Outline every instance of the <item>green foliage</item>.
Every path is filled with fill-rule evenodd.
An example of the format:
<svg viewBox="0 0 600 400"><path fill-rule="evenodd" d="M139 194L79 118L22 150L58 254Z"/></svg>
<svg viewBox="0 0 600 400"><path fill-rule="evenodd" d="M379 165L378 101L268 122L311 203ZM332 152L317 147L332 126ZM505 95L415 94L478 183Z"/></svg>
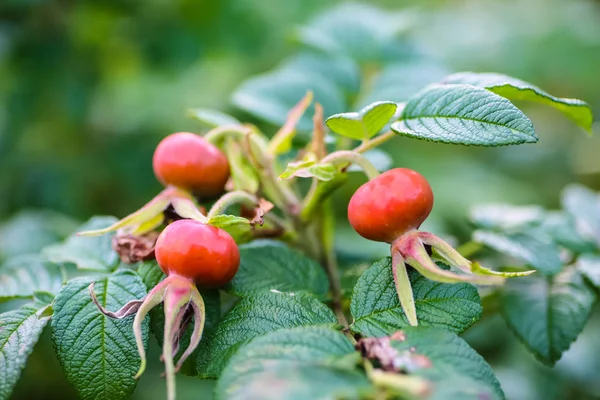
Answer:
<svg viewBox="0 0 600 400"><path fill-rule="evenodd" d="M516 258L524 262L528 266L532 267L547 275L552 275L558 273L561 269L563 264L560 255L558 246L549 237L545 237L540 233L533 235L522 233L504 234L486 231L476 231L473 235L474 240L487 246L497 251Z"/></svg>
<svg viewBox="0 0 600 400"><path fill-rule="evenodd" d="M536 86L524 81L505 75L494 73L481 73L463 72L448 76L442 82L446 84L467 84L485 88L503 97L513 100L524 100L537 102L552 106L560 111L578 125L584 129L591 133L593 118L592 110L588 104L578 99L559 98L551 95Z"/></svg>
<svg viewBox="0 0 600 400"><path fill-rule="evenodd" d="M529 277L509 282L505 288L501 301L503 314L509 326L521 340L533 353L539 360L549 365L553 365L569 347L581 332L589 317L592 307L597 300L597 296L593 289L586 283L580 273L571 269L553 277Z"/></svg>
<svg viewBox="0 0 600 400"><path fill-rule="evenodd" d="M200 347L201 351L198 357L198 369L200 376L207 378L217 378L229 360L240 347L251 339L269 332L284 328L306 325L325 324L333 324L337 321L332 311L309 294L303 292L291 293L285 293L274 290L255 294L256 295L244 298L224 316L214 332L201 342Z"/></svg>
<svg viewBox="0 0 600 400"><path fill-rule="evenodd" d="M25 366L28 357L32 351L43 329L49 320L48 316L42 315L43 310L49 305L36 300L33 303L27 304L17 309L0 314L0 356L3 360L3 365L0 371L0 399L9 399L11 395L13 388L20 376L22 370Z"/></svg>
<svg viewBox="0 0 600 400"><path fill-rule="evenodd" d="M133 377L140 365L140 360L131 328L132 319L116 320L103 315L91 301L88 287L93 280L88 278L76 278L67 283L57 295L54 305L55 312L52 321L53 337L57 356L68 379L75 388L82 399L127 399L135 388L137 382ZM146 293L146 289L141 279L132 271L120 271L103 278L95 280L95 291L100 303L109 310L116 310L132 299L142 298ZM142 327L144 346L148 345L148 321L145 320Z"/></svg>
<svg viewBox="0 0 600 400"><path fill-rule="evenodd" d="M392 124L392 130L402 135L437 142L456 144L491 146L497 146L513 144L534 143L538 141L531 122L520 110L507 100L484 89L468 85L434 85L425 89L409 99L397 122Z"/></svg>
<svg viewBox="0 0 600 400"><path fill-rule="evenodd" d="M367 336L376 336L391 335L396 331L409 326L407 319L400 305L394 284L392 272L391 259L389 257L374 264L362 274L355 286L350 307L351 314L354 318L351 328L355 331ZM439 327L460 334L480 318L482 311L481 301L475 287L468 283L452 284L445 284L428 280L414 270L410 270L409 277L413 291L417 314L420 324L424 326Z"/></svg>
<svg viewBox="0 0 600 400"><path fill-rule="evenodd" d="M0 266L0 301L13 298L32 298L36 292L44 292L56 294L63 284L63 276L60 266L49 261L38 255L22 255L11 259Z"/></svg>
<svg viewBox="0 0 600 400"><path fill-rule="evenodd" d="M5 222L0 227L0 260L23 254L27 254L36 253L46 246L63 239L71 233L76 227L76 222L66 216L54 212L46 211L23 210Z"/></svg>
<svg viewBox="0 0 600 400"><path fill-rule="evenodd" d="M239 296L244 297L272 290L283 292L294 292L303 291L323 297L327 294L329 286L327 276L319 264L296 251L275 242L265 241L254 242L254 243L240 246L240 255L241 261L239 269L235 276L227 288L227 291Z"/></svg>
<svg viewBox="0 0 600 400"><path fill-rule="evenodd" d="M397 104L390 102L375 102L359 111L359 112L337 114L328 118L326 122L327 126L334 132L343 136L358 140L367 140L379 133L395 114L397 109Z"/></svg>
<svg viewBox="0 0 600 400"><path fill-rule="evenodd" d="M410 327L403 330L406 339L401 341L391 341L392 346L399 351L409 351L412 347L420 354L424 355L431 360L432 367L419 369L414 373L430 380L434 383L434 391L431 398L438 399L479 399L483 398L496 399L504 399L503 391L491 368L480 355L475 352L465 341L454 334L440 329L420 327Z"/></svg>
<svg viewBox="0 0 600 400"><path fill-rule="evenodd" d="M216 110L200 108L196 108L194 109L188 110L188 116L212 128L225 125L239 125L240 123L237 119L229 115Z"/></svg>
<svg viewBox="0 0 600 400"><path fill-rule="evenodd" d="M58 263L73 263L80 269L106 272L114 270L118 265L120 261L118 256L112 249L112 239L114 233L91 238L78 236L74 233L62 243L57 245L53 245L45 248L43 253L52 261ZM91 230L100 229L110 226L118 220L113 217L93 217L87 222L77 228L75 232Z"/></svg>
<svg viewBox="0 0 600 400"><path fill-rule="evenodd" d="M351 342L340 332L325 326L308 326L278 330L257 338L239 350L222 373L216 388L216 394L218 399L229 399L253 397L260 398L284 398L305 399L343 397L356 398L358 393L367 393L373 391L368 380L356 370L356 364L360 358ZM276 393L268 382L277 382L277 389Z"/></svg>
<svg viewBox="0 0 600 400"><path fill-rule="evenodd" d="M425 26L422 14L379 9L372 5L344 4L318 15L294 32L300 48L272 70L247 79L244 72L265 70L267 43L256 41L247 24L266 27L262 17L282 26L277 33L264 36L280 38L287 21L242 6L236 15L207 13L201 24L193 20L191 2L145 5L141 20L173 6L164 14L176 26L152 27L159 35L137 50L126 34L116 46L107 33L122 31L120 5L62 5L48 15L46 7L29 7L35 15L0 38L8 41L6 110L0 110L0 167L0 191L7 200L0 208L3 213L30 203L48 205L80 215L94 209L119 213L157 188L148 169L153 144L169 130L180 130L182 111L199 103L187 115L209 128L243 124L250 133L221 139L232 173L231 185L277 204L262 230L238 215L212 215L206 223L227 230L240 244L263 234L289 243L259 240L240 246L241 264L235 279L221 290L201 290L205 308L205 327L200 344L182 367L181 373L217 380L217 399L274 398L369 398L424 397L424 392L410 392L407 382L424 382L432 399L504 399L504 394L488 363L459 337L485 313L501 310L511 330L539 360L552 366L581 333L595 304L600 283L600 197L578 184L564 190L561 211L549 211L540 206L484 205L472 211L471 218L477 229L466 249L501 271L532 267L540 271L532 277L511 279L505 286L481 291L467 283L445 284L432 281L408 268L420 327L410 327L398 299L389 257L367 266L390 250L388 244L370 243L335 228L337 214L345 214L342 197L327 198L344 182L358 183L347 172L362 170L358 165L321 162L323 153L339 150L360 153L379 171L418 161L427 167L432 159L446 160L448 149L424 151L411 138L462 145L499 146L538 142L531 120L511 100L548 104L589 132L593 122L591 108L581 100L556 97L525 81L501 74L464 72L452 75L414 39L414 27ZM116 219L96 216L77 229L73 221L59 214L37 211L20 213L0 227L0 308L18 307L0 315L0 348L5 368L0 369L0 399L8 398L45 324L51 319L55 349L66 376L83 399L122 399L132 395L140 359L131 330L132 318L114 319L102 314L91 300L87 287L93 280L99 303L110 311L139 307L139 300L166 278L155 262L141 262L124 271L112 246L113 234L84 238L68 233L107 227ZM546 180L554 170L530 168L529 154L458 149L458 158L470 161L478 153L486 162L462 164L483 171L474 184L471 176L441 167L455 175L447 186L466 204L472 193L485 191L486 171L508 163L518 174ZM178 360L192 339L192 326L166 339L164 308L159 304L142 323L143 347L147 347L150 327L160 345L176 343ZM223 94L242 78L246 80L233 90L232 105L267 124L251 126L236 112L231 115L212 109L225 101ZM221 20L234 20L243 34L231 42L212 34ZM353 341L367 338L391 345L376 357L355 349ZM290 111L310 90L315 100L293 127ZM212 37L196 61L186 58L199 37ZM158 70L174 60L192 65L188 70L173 67L164 83ZM273 126L285 125L283 141L268 143ZM561 148L560 154L548 153L557 169L571 154ZM34 79L18 73L32 68L51 71ZM385 141L398 135L406 136L401 151ZM41 26L53 34L12 34ZM460 259L458 275L477 266ZM134 23L127 26L138 37L150 36ZM92 62L118 59L104 71ZM30 51L30 47L52 55L52 63ZM296 181L296 177L314 178L311 188ZM395 370L385 370L384 357L391 355ZM335 267L338 257L344 266L339 283ZM171 17L180 5L185 22ZM266 10L277 5L269 2L251 7ZM151 69L136 75L145 58ZM431 365L414 368L418 356ZM539 124L546 135L554 121ZM223 7L218 1L210 6L215 13ZM86 62L70 59L80 51ZM83 93L88 80L95 92ZM63 181L64 169L69 169L70 182ZM313 120L319 104L325 112ZM42 96L48 104L33 107Z"/></svg>

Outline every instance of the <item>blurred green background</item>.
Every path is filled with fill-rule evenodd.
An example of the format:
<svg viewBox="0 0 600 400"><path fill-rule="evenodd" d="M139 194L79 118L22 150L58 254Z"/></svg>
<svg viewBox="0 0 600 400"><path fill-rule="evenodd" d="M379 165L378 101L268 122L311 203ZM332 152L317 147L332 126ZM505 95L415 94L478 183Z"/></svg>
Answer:
<svg viewBox="0 0 600 400"><path fill-rule="evenodd" d="M0 5L0 221L0 259L21 252L34 251L64 235L73 225L64 215L81 221L94 214L124 215L136 209L161 189L151 170L152 149L168 133L187 130L200 132L202 127L184 116L188 107L208 107L228 112L243 120L257 122L231 105L230 94L245 78L269 70L298 47L294 39L295 28L339 1L327 0L196 0L1 0ZM412 9L411 38L452 72L464 70L501 72L527 80L558 96L583 98L596 110L600 110L600 2L589 0L482 0L424 1L371 1L392 10ZM600 191L600 135L589 137L552 108L521 103L533 122L540 137L540 144L501 148L470 148L426 143L398 137L387 149L393 156L397 165L418 169L429 179L437 196L433 219L444 230L464 237L468 205L484 202L536 203L555 208L562 187L576 180ZM466 337L494 365L509 399L563 399L600 398L600 346L596 342L600 319L591 320L585 332L553 370L541 366L525 351L497 317L481 321ZM34 352L14 395L15 399L75 398L53 355L49 331ZM155 352L153 367L143 376L134 399L162 399L165 385L158 377L161 367ZM211 384L180 376L180 399L208 398ZM338 201L343 202L353 188L348 186ZM262 125L268 133L276 127Z"/></svg>

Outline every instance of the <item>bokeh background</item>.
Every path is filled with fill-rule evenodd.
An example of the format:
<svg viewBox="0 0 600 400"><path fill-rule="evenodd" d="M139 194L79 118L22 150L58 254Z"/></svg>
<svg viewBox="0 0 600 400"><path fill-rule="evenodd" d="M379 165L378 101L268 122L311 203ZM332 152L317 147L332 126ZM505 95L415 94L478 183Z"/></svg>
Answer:
<svg viewBox="0 0 600 400"><path fill-rule="evenodd" d="M0 259L37 249L69 233L75 222L96 214L125 216L161 190L151 171L152 148L168 133L187 130L201 132L203 128L184 115L189 107L206 107L225 111L245 121L259 122L231 105L231 94L245 78L267 71L296 50L295 29L320 12L340 2L329 0L144 0L0 0L0 221ZM501 72L527 80L558 96L584 98L597 113L600 108L600 1L587 0L432 0L370 1L391 10L408 9L414 11L411 37L450 72L465 70ZM502 148L468 148L427 143L398 137L387 149L398 165L420 170L430 181L436 194L433 221L437 228L463 238L468 234L467 211L471 204L487 202L533 203L552 208L558 206L561 189L570 182L580 182L600 191L600 126L595 125L596 135L589 137L552 108L521 103L540 135L540 144ZM597 309L582 335L553 370L540 365L521 346L498 317L484 319L465 335L495 368L509 399L600 399L600 320ZM15 399L76 398L53 355L49 331L45 333L32 356L14 395ZM156 361L141 380L133 399L162 399L165 393L156 348L150 358ZM180 399L210 398L211 383L179 376ZM351 185L336 201L343 202L352 190ZM276 128L260 124L269 133Z"/></svg>

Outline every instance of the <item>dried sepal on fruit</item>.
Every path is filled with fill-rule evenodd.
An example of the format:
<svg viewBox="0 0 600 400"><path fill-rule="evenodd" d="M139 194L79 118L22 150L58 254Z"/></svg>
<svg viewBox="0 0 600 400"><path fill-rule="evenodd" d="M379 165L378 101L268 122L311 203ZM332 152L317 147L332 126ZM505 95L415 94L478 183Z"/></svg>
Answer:
<svg viewBox="0 0 600 400"><path fill-rule="evenodd" d="M391 243L392 268L396 289L401 305L410 324L416 326L418 322L412 290L405 265L411 266L428 279L445 283L468 282L481 285L499 285L504 283L505 278L529 275L535 271L508 273L492 271L466 259L448 243L431 233L417 230L431 212L434 200L433 193L426 179L415 171L404 168L397 168L385 172L361 186L351 198L348 208L348 219L355 231L368 240ZM425 246L429 246L434 256L450 266L450 270L442 268L435 262ZM460 273L452 270L457 269Z"/></svg>
<svg viewBox="0 0 600 400"><path fill-rule="evenodd" d="M157 263L168 276L153 288L143 299L132 300L116 312L107 311L97 300L93 289L95 284L90 285L90 296L101 312L110 317L119 319L134 315L133 330L141 360L140 369L134 378L139 378L146 368L146 358L142 336L142 323L149 310L163 302L165 319L163 347L161 359L165 364L165 373L167 381L168 400L175 400L175 374L197 347L201 339L206 317L204 302L196 285L203 287L219 287L228 283L239 269L240 257L237 245L231 236L223 230L194 220L185 219L173 222L159 235L155 250ZM193 313L194 326L189 345L175 365L173 359L179 348L179 341L189 322L187 317Z"/></svg>

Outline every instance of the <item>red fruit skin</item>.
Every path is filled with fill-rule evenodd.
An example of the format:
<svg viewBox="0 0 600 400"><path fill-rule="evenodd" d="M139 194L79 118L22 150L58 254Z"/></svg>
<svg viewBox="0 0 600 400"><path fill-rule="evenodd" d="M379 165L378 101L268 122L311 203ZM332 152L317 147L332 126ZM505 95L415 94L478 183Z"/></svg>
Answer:
<svg viewBox="0 0 600 400"><path fill-rule="evenodd" d="M209 196L214 196L222 193L230 174L228 160L223 152L200 136L185 132L171 134L166 137L158 144L153 157L153 166L154 174L161 183L166 186L170 185L189 190L200 195Z"/></svg>
<svg viewBox="0 0 600 400"><path fill-rule="evenodd" d="M231 281L238 269L240 262L240 255L238 247L233 238L222 229L204 224L194 220L185 219L176 221L166 227L157 239L155 250L156 260L163 271L168 275L178 275L192 280L197 284L203 287L220 287Z"/></svg>
<svg viewBox="0 0 600 400"><path fill-rule="evenodd" d="M434 200L433 193L426 179L420 174L412 170L403 168L396 168L383 173L360 187L351 198L348 208L348 219L354 230L364 238L375 241L391 243L408 231L418 228L431 212Z"/></svg>

